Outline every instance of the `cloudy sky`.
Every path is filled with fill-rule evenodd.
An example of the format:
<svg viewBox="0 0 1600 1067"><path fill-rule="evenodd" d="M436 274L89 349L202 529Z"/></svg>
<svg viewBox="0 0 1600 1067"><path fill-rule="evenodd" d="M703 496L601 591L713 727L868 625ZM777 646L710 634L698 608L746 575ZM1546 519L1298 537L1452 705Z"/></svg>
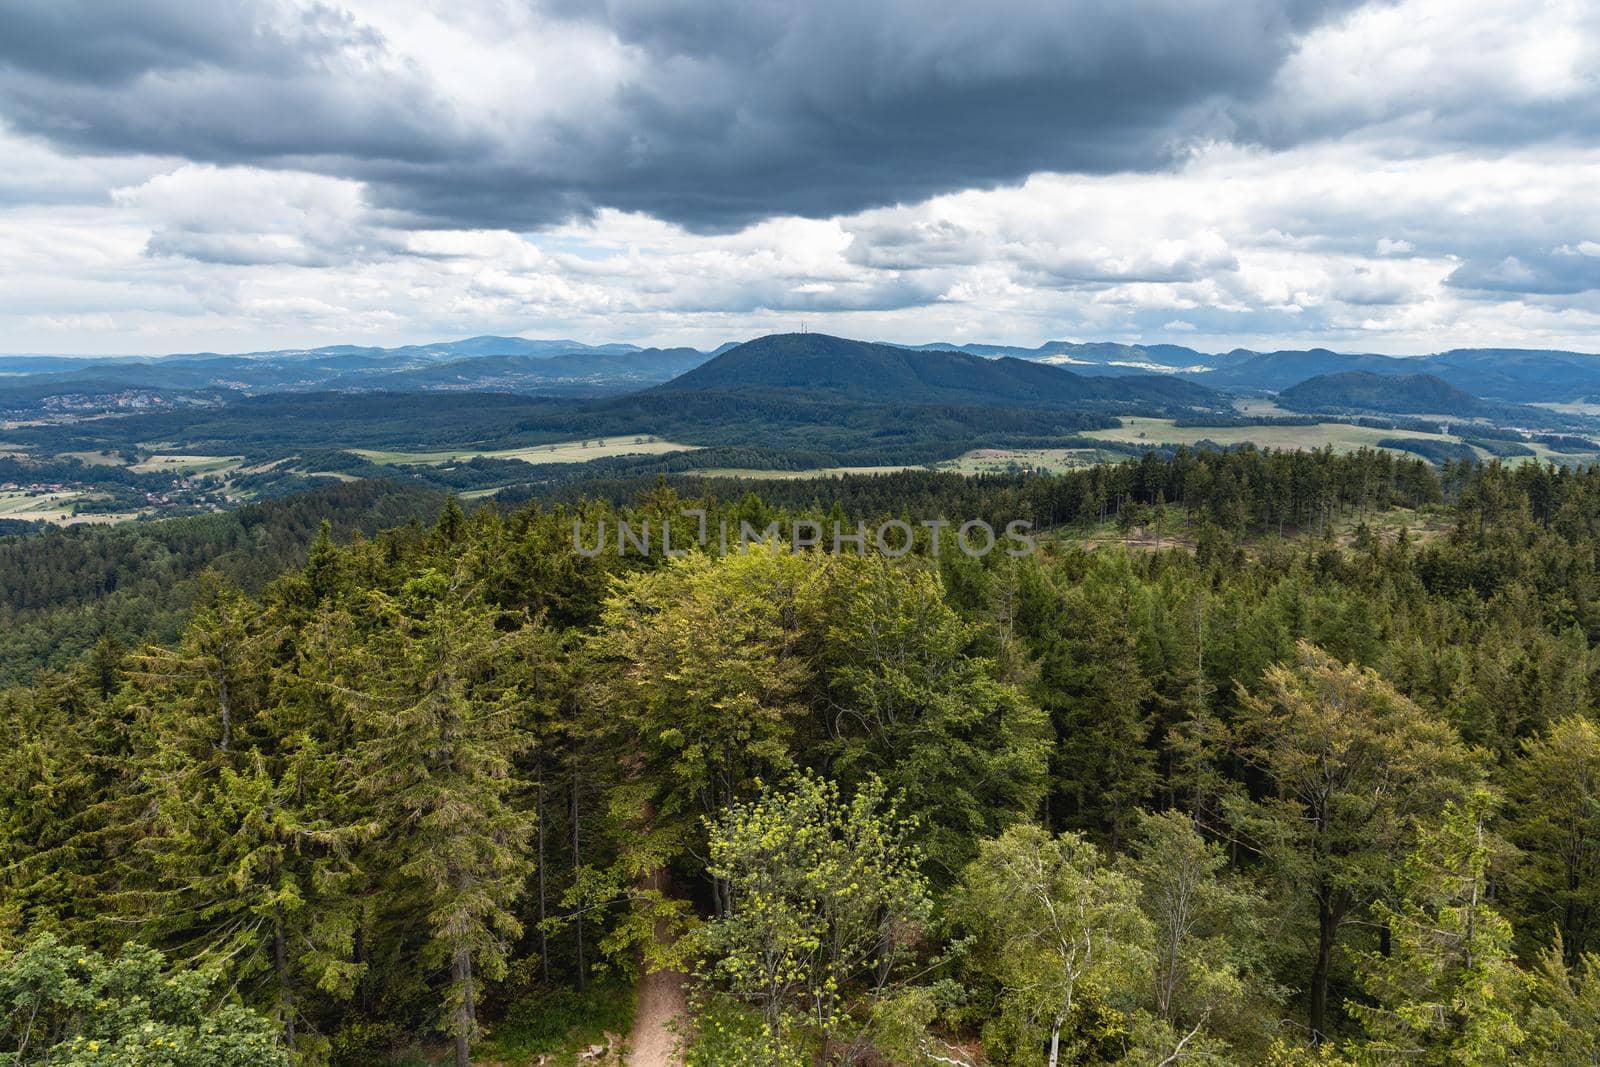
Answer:
<svg viewBox="0 0 1600 1067"><path fill-rule="evenodd" d="M1047 339L1171 341L1206 349L1325 346L1360 351L1422 352L1472 344L1600 349L1600 5L1590 0L993 0L611 0L2 0L0 25L0 351L105 353L276 348L345 342L402 343L487 333L708 345L798 326L867 338L1038 343Z"/></svg>

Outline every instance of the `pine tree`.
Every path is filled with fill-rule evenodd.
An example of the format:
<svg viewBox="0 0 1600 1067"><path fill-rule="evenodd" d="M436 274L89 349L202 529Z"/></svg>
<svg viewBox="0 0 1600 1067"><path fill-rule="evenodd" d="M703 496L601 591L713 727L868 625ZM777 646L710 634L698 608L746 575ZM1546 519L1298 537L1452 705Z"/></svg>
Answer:
<svg viewBox="0 0 1600 1067"><path fill-rule="evenodd" d="M351 957L356 914L351 894L358 876L352 853L373 828L348 801L354 786L338 716L323 702L306 706L323 650L316 641L317 626L308 627L305 656L272 664L265 646L281 634L270 617L230 592L197 621L174 654L141 657L141 725L148 750L140 754L142 791L148 806L124 901L137 911L144 937L184 958L213 968L272 1009L288 1047L296 1048L307 999L323 994L349 996L361 969Z"/></svg>

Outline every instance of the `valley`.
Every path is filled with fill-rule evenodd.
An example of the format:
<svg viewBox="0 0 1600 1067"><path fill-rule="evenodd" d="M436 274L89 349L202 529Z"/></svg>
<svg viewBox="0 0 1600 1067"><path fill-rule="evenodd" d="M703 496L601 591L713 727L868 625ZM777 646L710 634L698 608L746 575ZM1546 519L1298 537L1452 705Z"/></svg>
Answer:
<svg viewBox="0 0 1600 1067"><path fill-rule="evenodd" d="M221 510L341 481L377 478L462 494L466 499L568 493L576 486L687 477L769 480L929 469L975 475L1060 472L1173 449L1387 450L1430 460L1574 465L1600 460L1600 416L1587 403L1587 378L1577 375L1566 398L1550 400L1554 376L1600 360L1568 353L1524 353L1506 363L1459 352L1402 360L1321 352L1213 356L1187 349L1053 343L1030 349L978 345L911 348L812 334L787 334L705 352L488 337L392 350L340 346L312 351L94 362L78 370L50 361L35 375L13 360L0 387L8 442L0 459L0 484L13 484L0 529L19 533L30 523L104 522ZM575 375L596 387L584 395L546 386ZM1497 391L1486 400L1437 375ZM484 385L514 363L523 376Z"/></svg>

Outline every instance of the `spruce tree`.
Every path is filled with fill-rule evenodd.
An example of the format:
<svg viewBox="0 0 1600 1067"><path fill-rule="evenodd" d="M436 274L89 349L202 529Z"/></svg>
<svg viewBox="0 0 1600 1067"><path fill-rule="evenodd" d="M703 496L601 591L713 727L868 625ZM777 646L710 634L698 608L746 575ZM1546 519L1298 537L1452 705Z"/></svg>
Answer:
<svg viewBox="0 0 1600 1067"><path fill-rule="evenodd" d="M479 1032L478 1001L482 982L503 976L511 944L523 931L514 906L533 867L526 848L533 829L532 815L512 802L523 786L513 775L514 762L528 743L503 675L516 651L494 627L494 612L480 603L461 570L429 569L406 582L398 595L377 594L374 607L385 623L365 650L364 677L357 682L361 721L360 780L381 826L380 861L392 871L428 930L425 959L444 971L443 1028L453 1038L457 1067L469 1065L471 1043ZM452 534L442 520L440 536Z"/></svg>

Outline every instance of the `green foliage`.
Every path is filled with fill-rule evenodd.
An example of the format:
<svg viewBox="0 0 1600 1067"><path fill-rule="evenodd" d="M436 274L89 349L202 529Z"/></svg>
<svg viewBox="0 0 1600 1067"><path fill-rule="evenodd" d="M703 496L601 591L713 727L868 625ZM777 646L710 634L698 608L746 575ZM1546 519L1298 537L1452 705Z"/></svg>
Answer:
<svg viewBox="0 0 1600 1067"><path fill-rule="evenodd" d="M803 775L782 790L767 790L756 800L731 806L712 827L708 871L727 886L729 909L699 931L697 948L708 961L703 980L760 1010L763 1047L774 1054L796 1055L813 1042L871 1047L875 1006L905 983L905 970L917 954L933 904L926 882L918 872L920 857L908 840L910 831L876 779L868 781L847 803L835 784Z"/></svg>
<svg viewBox="0 0 1600 1067"><path fill-rule="evenodd" d="M1538 939L1552 926L1571 964L1600 945L1600 729L1588 718L1573 716L1556 723L1540 737L1523 742L1523 756L1514 766L1506 784L1512 807L1507 836L1523 850L1511 883L1529 920L1543 920L1527 933Z"/></svg>
<svg viewBox="0 0 1600 1067"><path fill-rule="evenodd" d="M613 982L597 983L581 993L567 988L539 989L511 1003L482 1049L485 1059L540 1062L542 1056L556 1063L568 1058L575 1062L578 1051L606 1043L607 1035L626 1035L634 1016L634 991L629 985Z"/></svg>
<svg viewBox="0 0 1600 1067"><path fill-rule="evenodd" d="M62 945L47 935L12 953L0 955L0 1065L48 1064L54 1067L288 1067L290 1057L277 1045L272 1024L235 1003L218 1003L210 979L195 971L165 972L165 961L157 952L130 943L112 960L83 947Z"/></svg>
<svg viewBox="0 0 1600 1067"><path fill-rule="evenodd" d="M1352 1005L1352 1011L1372 1035L1355 1053L1360 1061L1470 1067L1522 1062L1517 1051L1528 1036L1518 1022L1528 983L1511 956L1512 925L1489 904L1488 870L1494 846L1485 826L1495 801L1481 790L1459 805L1448 803L1436 825L1422 832L1417 848L1396 874L1398 905L1379 904L1374 917L1391 931L1390 952L1366 954L1361 963L1363 990L1373 1003Z"/></svg>
<svg viewBox="0 0 1600 1067"><path fill-rule="evenodd" d="M1294 661L1267 670L1262 695L1242 695L1240 731L1242 757L1265 777L1271 789L1254 802L1235 804L1233 813L1247 840L1271 862L1275 876L1314 907L1318 935L1310 983L1309 1024L1314 1035L1327 1034L1327 997L1334 957L1344 926L1385 890L1395 864L1411 849L1414 819L1440 811L1447 802L1462 797L1479 776L1477 762L1450 726L1428 716L1371 671L1340 663L1308 643L1300 644Z"/></svg>
<svg viewBox="0 0 1600 1067"><path fill-rule="evenodd" d="M1112 1034L1124 1032L1126 1025L1111 1022L1132 1012L1134 991L1147 983L1151 965L1151 928L1138 906L1138 884L1108 864L1097 848L1072 832L1054 838L1038 826L1020 825L984 844L964 875L958 915L977 934L976 965L1000 984L999 1015L1013 1047L1049 1045L1048 1064L1080 1062Z"/></svg>
<svg viewBox="0 0 1600 1067"><path fill-rule="evenodd" d="M1190 817L1170 811L1140 816L1127 869L1140 888L1139 902L1151 930L1153 978L1149 1020L1139 1027L1139 1043L1156 1063L1174 1057L1227 1059L1230 1043L1258 1051L1266 1042L1264 1021L1279 995L1268 975L1264 920L1268 902L1246 879L1228 871L1225 849L1202 838Z"/></svg>
<svg viewBox="0 0 1600 1067"><path fill-rule="evenodd" d="M1572 1064L1592 1064L1600 1061L1600 956L1585 954L1571 968L1564 962L1562 946L1558 943L1538 954L1534 966L1530 1008L1522 1028L1528 1037L1523 1049L1525 1062L1551 1067Z"/></svg>
<svg viewBox="0 0 1600 1067"><path fill-rule="evenodd" d="M493 611L476 603L462 570L426 570L406 582L397 596L379 598L375 610L387 625L359 663L371 689L357 698L357 728L362 738L358 777L379 821L382 845L393 853L397 895L424 916L428 932L422 959L449 971L441 1018L464 1063L468 1044L478 1034L477 1005L479 983L504 976L512 941L523 933L523 924L513 908L532 869L526 847L533 828L531 813L512 801L520 785L513 776L514 760L530 742L516 715L516 692L507 688L504 673L522 659L517 640L507 640L495 629Z"/></svg>
<svg viewBox="0 0 1600 1067"><path fill-rule="evenodd" d="M828 567L815 605L823 619L813 640L822 676L820 697L829 744L824 748L831 772L849 784L880 776L904 813L915 820L917 841L939 882L948 883L972 855L977 841L1036 811L1045 787L1048 726L1038 709L1013 687L997 680L995 661L968 653L978 635L952 608L936 575L881 559L844 557Z"/></svg>

